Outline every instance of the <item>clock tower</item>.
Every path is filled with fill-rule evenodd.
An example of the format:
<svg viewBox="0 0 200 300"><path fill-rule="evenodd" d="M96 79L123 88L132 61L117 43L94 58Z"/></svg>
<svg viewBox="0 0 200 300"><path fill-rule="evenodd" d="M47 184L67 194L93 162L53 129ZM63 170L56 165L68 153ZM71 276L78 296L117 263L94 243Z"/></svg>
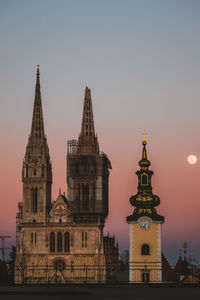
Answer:
<svg viewBox="0 0 200 300"><path fill-rule="evenodd" d="M164 217L157 214L155 207L160 204L160 200L158 196L153 194L152 191L151 178L153 174L153 171L149 170L151 163L147 158L146 143L145 138L142 143L143 147L142 154L142 158L139 162L140 169L135 173L138 177L138 193L130 198L131 205L135 207L133 214L127 217L127 222L130 226L129 231L130 246L129 269L129 282L161 282L162 280L161 244L161 226L164 221Z"/></svg>

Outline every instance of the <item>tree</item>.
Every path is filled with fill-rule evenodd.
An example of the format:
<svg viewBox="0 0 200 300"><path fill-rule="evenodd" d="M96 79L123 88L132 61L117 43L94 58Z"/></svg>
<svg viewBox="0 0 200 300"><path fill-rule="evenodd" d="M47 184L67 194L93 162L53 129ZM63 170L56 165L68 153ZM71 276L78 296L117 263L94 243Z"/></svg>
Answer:
<svg viewBox="0 0 200 300"><path fill-rule="evenodd" d="M129 250L124 250L119 256L119 258L120 264L127 265L129 264Z"/></svg>
<svg viewBox="0 0 200 300"><path fill-rule="evenodd" d="M10 256L9 254L10 258L10 270L9 268L10 278L11 282L14 283L14 277L15 267L16 251L16 246L13 245L11 249Z"/></svg>

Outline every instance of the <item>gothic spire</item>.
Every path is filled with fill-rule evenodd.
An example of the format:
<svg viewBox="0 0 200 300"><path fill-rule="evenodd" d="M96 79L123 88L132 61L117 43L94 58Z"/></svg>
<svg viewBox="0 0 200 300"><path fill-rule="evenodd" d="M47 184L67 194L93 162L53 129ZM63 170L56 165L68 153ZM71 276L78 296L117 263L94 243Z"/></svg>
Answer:
<svg viewBox="0 0 200 300"><path fill-rule="evenodd" d="M39 65L37 65L36 82L35 91L35 95L33 111L32 119L31 134L30 134L28 143L26 151L26 155L34 154L42 155L40 154L49 155L49 151L44 131L44 124L43 120L42 103L41 99L40 82L40 78Z"/></svg>
<svg viewBox="0 0 200 300"><path fill-rule="evenodd" d="M42 104L41 100L40 83L40 78L39 65L37 65L36 81L35 92L35 96L33 112L32 120L31 135L32 137L39 138L43 138L44 134L44 126L43 119Z"/></svg>
<svg viewBox="0 0 200 300"><path fill-rule="evenodd" d="M87 86L85 89L85 94L83 111L82 122L81 132L79 138L79 145L78 149L79 153L86 154L98 154L99 152L99 147L97 137L95 133L92 104L91 96L91 92L89 88Z"/></svg>

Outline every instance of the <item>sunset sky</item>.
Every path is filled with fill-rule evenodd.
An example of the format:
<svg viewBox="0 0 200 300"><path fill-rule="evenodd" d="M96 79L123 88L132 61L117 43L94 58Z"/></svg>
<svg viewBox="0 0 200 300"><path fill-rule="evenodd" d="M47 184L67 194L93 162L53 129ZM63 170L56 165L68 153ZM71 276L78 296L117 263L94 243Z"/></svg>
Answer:
<svg viewBox="0 0 200 300"><path fill-rule="evenodd" d="M155 173L152 178L153 192L160 197L161 203L157 212L165 216L162 233L162 242L163 250L170 263L175 263L185 240L189 243L188 255L195 255L200 265L200 136L199 132L200 121L200 1L194 0L100 0L17 0L0 0L0 100L1 174L0 189L1 193L0 226L0 235L12 235L6 246L15 243L15 218L18 202L22 201L22 186L21 179L22 163L30 131L34 96L36 65L40 64L42 100L45 128L53 169L53 200L57 198L59 188L67 193L66 176L66 159L67 139L77 139L80 132L85 85L91 89L93 105L95 128L98 135L101 150L107 154L111 161L113 168L110 173L109 214L104 232L115 236L121 251L128 248L128 225L125 218L134 211L128 199L137 192L137 176L135 175L142 152L142 131L147 131L147 154L152 164L151 168ZM186 157L191 154L195 154L198 160L195 165L189 165Z"/></svg>

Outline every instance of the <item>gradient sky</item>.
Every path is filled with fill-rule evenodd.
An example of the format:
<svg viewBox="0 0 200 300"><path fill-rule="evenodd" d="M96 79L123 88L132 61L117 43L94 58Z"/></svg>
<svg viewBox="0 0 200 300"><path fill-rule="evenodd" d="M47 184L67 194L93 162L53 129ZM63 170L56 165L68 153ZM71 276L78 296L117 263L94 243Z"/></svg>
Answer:
<svg viewBox="0 0 200 300"><path fill-rule="evenodd" d="M66 154L67 140L77 138L80 131L85 85L91 89L93 103L95 127L98 134L101 149L109 156L113 168L110 174L110 212L105 231L115 235L121 250L128 248L128 226L125 218L134 211L129 202L129 197L137 192L137 176L135 175L141 155L142 131L147 130L147 152L152 164L151 168L155 173L152 179L154 193L160 196L161 202L158 212L166 217L162 233L163 251L171 263L175 263L185 239L189 244L188 255L195 255L200 264L200 240L199 236L200 224L200 140L199 135L200 117L200 58L200 1L192 0L150 0L104 0L70 0L0 0L0 126L1 148L0 162L1 166L1 187L0 234L12 235L12 239L6 244L10 246L15 241L15 216L18 202L22 200L22 186L21 179L22 163L30 131L34 96L36 65L40 64L42 99L45 126L53 168L53 201L57 197L59 188L67 193L66 178ZM194 165L189 165L186 160L189 154L195 154L199 161Z"/></svg>

